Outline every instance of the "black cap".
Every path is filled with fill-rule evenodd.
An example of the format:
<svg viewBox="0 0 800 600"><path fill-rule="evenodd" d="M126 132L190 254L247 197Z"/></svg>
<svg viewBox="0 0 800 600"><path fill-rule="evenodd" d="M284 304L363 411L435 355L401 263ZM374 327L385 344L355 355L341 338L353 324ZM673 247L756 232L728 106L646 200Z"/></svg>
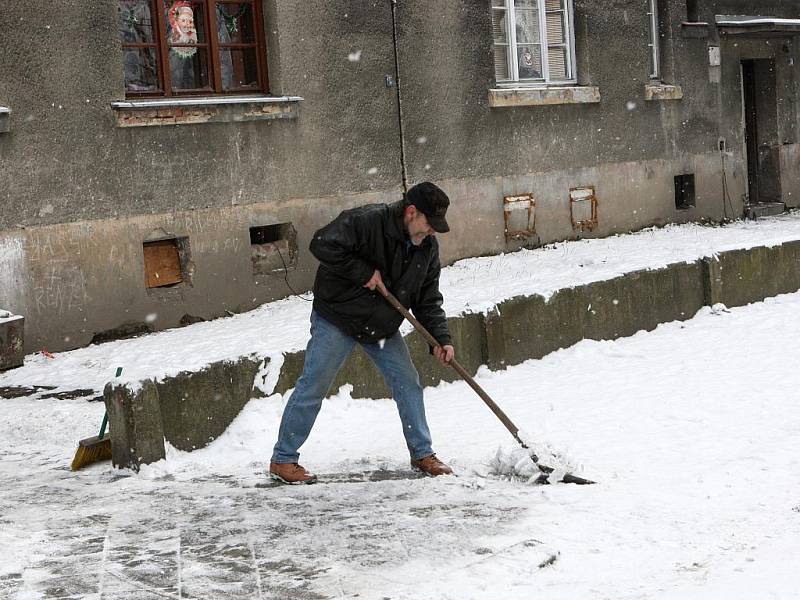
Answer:
<svg viewBox="0 0 800 600"><path fill-rule="evenodd" d="M431 227L438 233L445 233L450 230L449 226L445 219L445 215L449 205L449 199L445 192L431 182L424 182L416 185L409 189L406 195L406 201L408 205L413 205L421 212L425 215Z"/></svg>

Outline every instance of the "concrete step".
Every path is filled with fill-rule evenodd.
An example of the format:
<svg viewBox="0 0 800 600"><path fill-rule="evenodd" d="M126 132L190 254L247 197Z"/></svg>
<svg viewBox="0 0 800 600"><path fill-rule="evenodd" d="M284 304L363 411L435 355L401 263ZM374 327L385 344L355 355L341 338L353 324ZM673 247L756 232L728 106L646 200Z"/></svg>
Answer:
<svg viewBox="0 0 800 600"><path fill-rule="evenodd" d="M786 212L786 207L784 203L780 202L762 202L745 206L745 216L749 219L755 220L761 217L772 216L778 215Z"/></svg>

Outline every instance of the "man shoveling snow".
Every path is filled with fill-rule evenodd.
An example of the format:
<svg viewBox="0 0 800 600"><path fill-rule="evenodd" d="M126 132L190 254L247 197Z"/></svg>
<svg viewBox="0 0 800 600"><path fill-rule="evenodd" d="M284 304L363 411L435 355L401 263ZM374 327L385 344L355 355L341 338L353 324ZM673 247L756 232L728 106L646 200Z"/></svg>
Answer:
<svg viewBox="0 0 800 600"><path fill-rule="evenodd" d="M443 365L452 362L454 355L439 288L440 264L435 234L450 231L444 215L450 203L447 195L432 183L426 182L411 187L402 200L389 205L370 205L345 211L314 235L309 249L320 262L314 285L314 303L311 318L311 338L306 349L304 369L284 410L270 465L271 478L288 483L314 483L317 477L298 464L299 450L310 434L323 400L342 365L358 342L381 372L397 404L412 467L432 476L451 474L451 469L434 455L423 402L423 390L405 342L398 330L404 317L380 296L391 289L404 306L410 308L438 342L432 352Z"/></svg>

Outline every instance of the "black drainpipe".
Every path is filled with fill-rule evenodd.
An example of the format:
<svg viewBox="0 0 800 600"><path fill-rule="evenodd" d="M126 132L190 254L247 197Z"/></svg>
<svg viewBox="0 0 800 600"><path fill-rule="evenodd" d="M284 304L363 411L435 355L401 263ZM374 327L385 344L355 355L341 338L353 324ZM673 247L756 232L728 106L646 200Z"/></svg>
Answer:
<svg viewBox="0 0 800 600"><path fill-rule="evenodd" d="M399 133L400 139L400 156L402 180L404 194L408 189L408 180L406 167L405 150L405 142L403 124L403 119L401 89L398 46L397 17L396 12L397 4L397 0L390 0L391 4L392 18L392 25L395 74L395 84L397 100Z"/></svg>

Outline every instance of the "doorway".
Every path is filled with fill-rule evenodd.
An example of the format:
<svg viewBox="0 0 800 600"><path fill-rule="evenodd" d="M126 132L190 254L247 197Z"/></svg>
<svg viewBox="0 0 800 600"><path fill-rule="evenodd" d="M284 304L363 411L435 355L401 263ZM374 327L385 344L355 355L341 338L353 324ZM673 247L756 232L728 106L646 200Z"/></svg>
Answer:
<svg viewBox="0 0 800 600"><path fill-rule="evenodd" d="M777 88L775 62L771 59L749 59L741 61L741 70L743 105L743 114L747 169L747 200L750 205L757 204L778 203L782 202L780 182L780 148L778 132L777 105Z"/></svg>

